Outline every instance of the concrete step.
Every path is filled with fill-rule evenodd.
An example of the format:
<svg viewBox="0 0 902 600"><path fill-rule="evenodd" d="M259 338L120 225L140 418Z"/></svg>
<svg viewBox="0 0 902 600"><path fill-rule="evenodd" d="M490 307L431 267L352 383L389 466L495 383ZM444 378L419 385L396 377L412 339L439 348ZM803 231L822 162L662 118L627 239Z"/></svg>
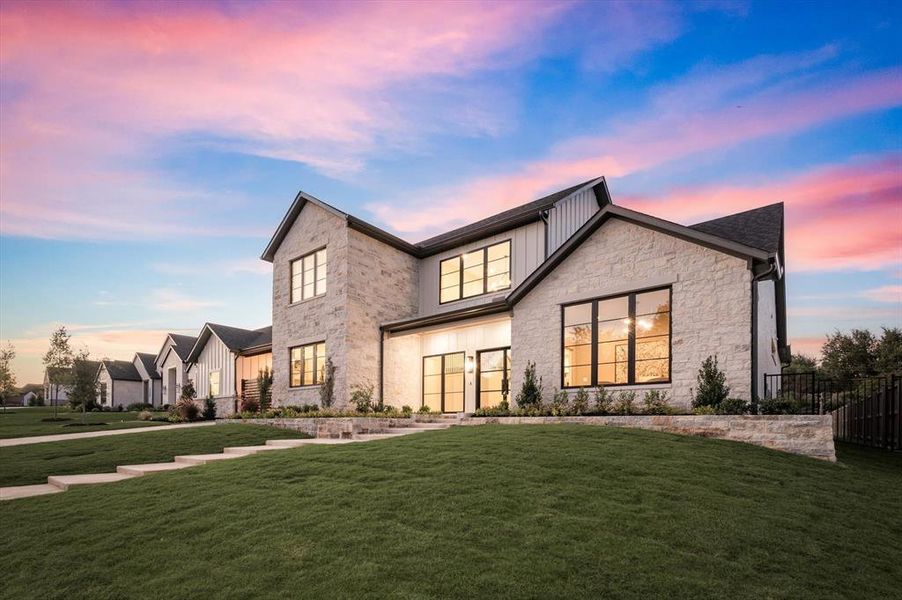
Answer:
<svg viewBox="0 0 902 600"><path fill-rule="evenodd" d="M116 471L120 474L135 476L142 476L147 474L177 470L193 466L192 464L182 463L170 462L168 463L156 463L132 465L118 466Z"/></svg>
<svg viewBox="0 0 902 600"><path fill-rule="evenodd" d="M384 433L362 434L358 434L354 440L362 442L371 441L382 439L389 439L398 437L402 437L416 433L416 431L407 431L399 433Z"/></svg>
<svg viewBox="0 0 902 600"><path fill-rule="evenodd" d="M62 488L49 484L43 484L18 486L6 487L0 488L0 501L10 500L34 496L64 492Z"/></svg>
<svg viewBox="0 0 902 600"><path fill-rule="evenodd" d="M267 440L265 443L266 446L283 448L289 448L302 446L312 442L313 438L309 439L289 439Z"/></svg>
<svg viewBox="0 0 902 600"><path fill-rule="evenodd" d="M223 452L225 454L232 454L236 456L246 456L265 451L278 450L283 448L276 446L258 445L256 446L249 446L225 448Z"/></svg>
<svg viewBox="0 0 902 600"><path fill-rule="evenodd" d="M232 453L228 454L223 453L219 454L187 455L174 457L175 462L180 463L186 463L190 465L201 465L223 460L227 460L232 459L239 458L243 455Z"/></svg>
<svg viewBox="0 0 902 600"><path fill-rule="evenodd" d="M125 473L118 471L115 473L105 473L76 475L54 476L48 477L48 484L56 487L63 491L68 490L70 486L83 485L90 485L115 482L132 478L136 476L135 474Z"/></svg>
<svg viewBox="0 0 902 600"><path fill-rule="evenodd" d="M441 423L419 422L414 422L408 427L414 429L447 429L452 425L449 423Z"/></svg>

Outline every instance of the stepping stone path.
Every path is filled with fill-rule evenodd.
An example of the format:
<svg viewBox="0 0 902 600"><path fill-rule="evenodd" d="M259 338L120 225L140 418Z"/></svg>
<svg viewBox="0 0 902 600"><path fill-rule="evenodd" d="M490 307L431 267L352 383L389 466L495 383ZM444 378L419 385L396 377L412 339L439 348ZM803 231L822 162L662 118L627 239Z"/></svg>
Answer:
<svg viewBox="0 0 902 600"><path fill-rule="evenodd" d="M209 454L177 456L173 462L118 466L116 472L108 473L49 476L47 484L29 485L0 488L0 500L10 500L34 496L58 493L68 490L72 486L111 483L155 473L184 469L217 461L235 459L262 452L288 449L311 445L324 445L358 443L403 436L422 432L448 428L457 419L443 418L438 422L414 422L409 426L401 428L391 428L379 433L357 434L351 438L314 438L269 440L263 445L224 448L221 454Z"/></svg>

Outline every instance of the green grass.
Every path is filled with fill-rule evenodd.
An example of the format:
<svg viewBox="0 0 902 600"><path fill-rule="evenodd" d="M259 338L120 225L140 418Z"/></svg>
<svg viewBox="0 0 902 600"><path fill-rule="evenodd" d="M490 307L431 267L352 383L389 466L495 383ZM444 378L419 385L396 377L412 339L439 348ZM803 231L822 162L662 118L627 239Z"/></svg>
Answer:
<svg viewBox="0 0 902 600"><path fill-rule="evenodd" d="M39 598L463 598L898 598L902 570L902 458L877 452L841 449L839 465L735 443L633 430L579 426L488 426L459 428L370 443L299 448L0 505L0 552L6 561L0 576L0 596Z"/></svg>
<svg viewBox="0 0 902 600"><path fill-rule="evenodd" d="M50 475L114 472L118 465L160 462L169 462L177 455L216 453L229 446L259 445L270 439L309 437L298 432L269 427L238 424L230 424L175 430L146 432L139 435L128 435L53 442L3 448L0 452L0 487L44 483Z"/></svg>
<svg viewBox="0 0 902 600"><path fill-rule="evenodd" d="M50 422L42 420L54 417L54 407L30 407L7 410L0 410L0 439L57 434L62 434L152 426L170 424L163 422L139 421L137 412L87 412L84 416L88 425L66 426L81 423L83 415L78 411L71 411L67 408L59 408L59 417L70 420ZM167 413L155 412L154 416L165 416Z"/></svg>

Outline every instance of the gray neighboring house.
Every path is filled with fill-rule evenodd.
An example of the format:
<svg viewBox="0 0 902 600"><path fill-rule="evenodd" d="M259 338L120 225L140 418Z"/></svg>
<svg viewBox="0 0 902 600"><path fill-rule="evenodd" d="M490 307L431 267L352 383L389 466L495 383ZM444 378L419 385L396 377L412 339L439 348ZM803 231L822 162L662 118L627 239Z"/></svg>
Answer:
<svg viewBox="0 0 902 600"><path fill-rule="evenodd" d="M156 366L154 354L137 352L132 361L142 380L143 390L143 403L150 404L156 407L162 405L162 378Z"/></svg>
<svg viewBox="0 0 902 600"><path fill-rule="evenodd" d="M68 403L68 397L69 393L72 388L72 380L73 376L71 367L66 367L62 368L47 368L45 372L43 385L45 404L49 406L60 406ZM88 361L89 370L96 371L101 364L96 361Z"/></svg>
<svg viewBox="0 0 902 600"><path fill-rule="evenodd" d="M123 407L144 401L143 396L144 385L140 374L132 361L113 360L105 359L100 362L97 372L96 381L98 387L97 400L98 405L112 408Z"/></svg>
<svg viewBox="0 0 902 600"><path fill-rule="evenodd" d="M161 378L161 396L163 405L174 405L180 395L182 386L187 380L187 358L197 339L193 336L168 333L160 350L154 360L154 365Z"/></svg>
<svg viewBox="0 0 902 600"><path fill-rule="evenodd" d="M765 374L778 373L790 356L786 340L783 204L776 204L688 226L613 205L604 177L599 177L413 245L300 191L261 257L273 264L273 403L284 405L317 403L327 357L335 365L335 405L345 406L354 387L373 383L376 397L394 406L428 407L445 412L468 412L516 397L527 363L534 363L548 396L556 389L574 390L602 385L613 391L665 390L675 406L688 407L698 368L707 356L716 355L735 396L749 399L761 393Z"/></svg>

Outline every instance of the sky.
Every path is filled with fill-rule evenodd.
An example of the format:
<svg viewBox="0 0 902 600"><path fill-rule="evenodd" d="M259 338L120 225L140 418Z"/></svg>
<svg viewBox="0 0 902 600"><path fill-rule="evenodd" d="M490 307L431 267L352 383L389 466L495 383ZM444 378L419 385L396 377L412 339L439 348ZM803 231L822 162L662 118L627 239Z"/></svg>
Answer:
<svg viewBox="0 0 902 600"><path fill-rule="evenodd" d="M195 334L206 321L253 328L271 323L271 266L258 258L299 189L414 242L599 175L605 175L615 203L685 224L780 201L785 202L789 339L794 351L816 356L825 335L839 329L902 327L902 4L890 2L476 3L52 2L4 0L0 7L0 343L12 343L18 354L12 366L20 384L42 380L41 358L52 330L62 323L95 356L130 360L136 351L158 352L166 331Z"/></svg>

